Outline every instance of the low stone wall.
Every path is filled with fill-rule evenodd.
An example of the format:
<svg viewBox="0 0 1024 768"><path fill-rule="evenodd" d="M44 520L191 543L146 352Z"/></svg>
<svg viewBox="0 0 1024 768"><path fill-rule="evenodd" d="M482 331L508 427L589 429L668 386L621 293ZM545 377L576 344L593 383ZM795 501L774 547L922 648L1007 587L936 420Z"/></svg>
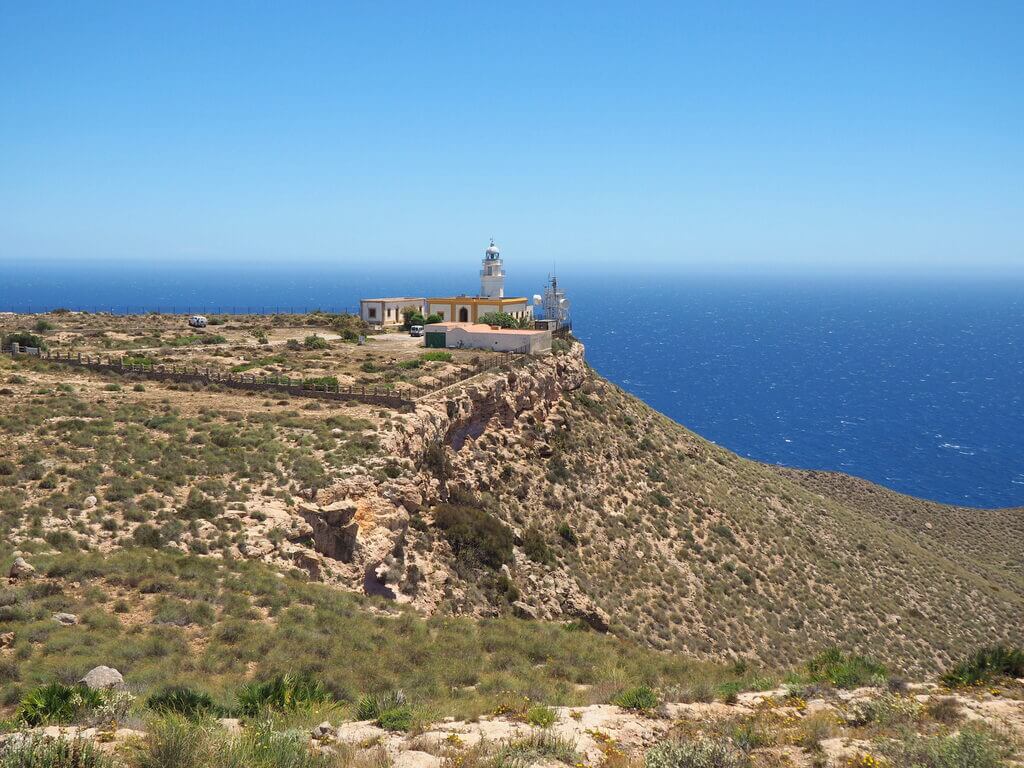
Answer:
<svg viewBox="0 0 1024 768"><path fill-rule="evenodd" d="M313 385L283 377L277 378L219 372L190 366L165 365L144 366L123 364L123 360L68 353L64 355L38 350L27 351L16 347L9 353L15 356L32 356L43 361L78 367L105 373L113 373L152 380L185 383L215 384L235 389L269 393L286 393L292 396L341 401L354 401L391 408L400 408L414 405L413 401L400 395L375 388Z"/></svg>

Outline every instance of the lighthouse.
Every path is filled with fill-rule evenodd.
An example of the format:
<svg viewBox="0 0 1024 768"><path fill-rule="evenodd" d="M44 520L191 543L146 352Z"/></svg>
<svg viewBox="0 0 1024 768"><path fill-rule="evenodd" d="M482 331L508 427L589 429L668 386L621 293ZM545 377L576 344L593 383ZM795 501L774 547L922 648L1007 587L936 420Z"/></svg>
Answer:
<svg viewBox="0 0 1024 768"><path fill-rule="evenodd" d="M487 298L504 298L504 281L505 275L499 249L492 238L489 246L485 251L480 274L481 282L480 297Z"/></svg>

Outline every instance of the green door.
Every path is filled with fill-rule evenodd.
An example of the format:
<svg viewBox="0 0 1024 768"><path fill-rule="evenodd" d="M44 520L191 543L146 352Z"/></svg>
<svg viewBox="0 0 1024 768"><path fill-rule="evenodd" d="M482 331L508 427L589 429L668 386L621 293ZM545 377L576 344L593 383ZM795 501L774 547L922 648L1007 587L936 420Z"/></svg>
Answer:
<svg viewBox="0 0 1024 768"><path fill-rule="evenodd" d="M425 332L425 348L435 348L444 349L446 346L446 336L445 332L433 332Z"/></svg>

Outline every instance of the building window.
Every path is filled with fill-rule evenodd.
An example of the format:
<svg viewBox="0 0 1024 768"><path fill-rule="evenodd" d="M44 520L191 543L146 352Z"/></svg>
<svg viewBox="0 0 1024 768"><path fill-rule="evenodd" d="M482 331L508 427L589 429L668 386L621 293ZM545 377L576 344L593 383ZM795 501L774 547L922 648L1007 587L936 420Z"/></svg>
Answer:
<svg viewBox="0 0 1024 768"><path fill-rule="evenodd" d="M369 308L368 311L368 317L371 319L376 319L376 308Z"/></svg>
<svg viewBox="0 0 1024 768"><path fill-rule="evenodd" d="M469 310L465 307L459 308L459 322L469 322Z"/></svg>

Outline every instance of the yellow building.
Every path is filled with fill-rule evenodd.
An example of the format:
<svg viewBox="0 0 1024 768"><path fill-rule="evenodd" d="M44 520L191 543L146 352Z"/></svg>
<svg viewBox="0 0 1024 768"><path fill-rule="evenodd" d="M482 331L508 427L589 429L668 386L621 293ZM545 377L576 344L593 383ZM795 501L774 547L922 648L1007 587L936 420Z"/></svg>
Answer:
<svg viewBox="0 0 1024 768"><path fill-rule="evenodd" d="M518 319L532 319L533 308L526 297L504 297L496 298L461 296L449 297L427 298L427 315L434 314L440 315L442 321L477 323L483 315L499 312L507 313Z"/></svg>

